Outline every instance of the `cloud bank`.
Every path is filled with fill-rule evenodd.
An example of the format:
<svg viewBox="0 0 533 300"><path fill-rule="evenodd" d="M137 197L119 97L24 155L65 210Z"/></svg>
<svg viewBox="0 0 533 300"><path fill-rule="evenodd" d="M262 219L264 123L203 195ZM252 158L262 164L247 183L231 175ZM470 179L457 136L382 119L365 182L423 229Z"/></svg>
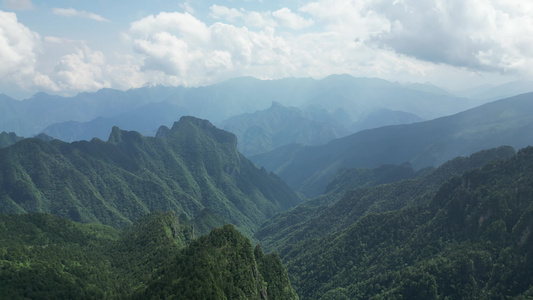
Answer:
<svg viewBox="0 0 533 300"><path fill-rule="evenodd" d="M15 13L6 12L0 11L0 78L10 83L14 83L24 87L31 85L32 78L35 71L35 66L37 59L37 54L40 50L40 36L19 22Z"/></svg>
<svg viewBox="0 0 533 300"><path fill-rule="evenodd" d="M378 77L390 80L431 81L443 80L460 84L485 78L533 78L533 2L521 1L512 3L500 0L378 0L318 0L301 2L299 7L283 7L265 11L218 5L209 5L203 19L194 6L196 2L187 1L183 12L162 12L133 20L121 31L120 47L130 50L110 52L99 49L97 41L72 41L40 35L19 22L15 13L0 12L0 74L4 83L8 81L29 89L69 93L94 90L104 87L125 89L154 84L199 86L238 76L253 76L263 79L290 77L323 77L333 73L347 73L355 76ZM108 20L98 15L74 9L55 8L52 13L66 17L81 17L109 24ZM33 7L31 1L27 1L19 7Z"/></svg>

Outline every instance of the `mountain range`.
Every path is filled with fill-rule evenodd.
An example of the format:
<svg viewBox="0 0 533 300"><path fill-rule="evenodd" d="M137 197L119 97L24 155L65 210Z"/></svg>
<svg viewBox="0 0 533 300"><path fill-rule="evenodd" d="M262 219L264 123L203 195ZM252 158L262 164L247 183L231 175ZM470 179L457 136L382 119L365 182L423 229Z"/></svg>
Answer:
<svg viewBox="0 0 533 300"><path fill-rule="evenodd" d="M352 124L362 120L372 113L384 109L411 114L426 120L462 111L482 103L484 100L471 100L454 95L429 85L400 84L379 79L357 78L347 75L333 75L320 80L305 78L291 78L276 80L259 80L251 77L239 78L208 86L195 88L175 87L147 87L125 91L105 89L92 93L82 93L72 97L63 97L39 93L28 99L20 101L12 99L4 95L0 99L0 131L14 132L20 136L30 137L42 132L68 142L80 139L90 140L93 136L102 139L107 126L119 126L126 130L133 130L144 133L155 133L159 125L171 126L175 116L190 115L209 120L215 124L234 116L266 109L275 101L287 107L295 107L305 111L325 111L335 116L336 121L353 132Z"/></svg>
<svg viewBox="0 0 533 300"><path fill-rule="evenodd" d="M185 219L205 218L195 220L201 224L210 224L203 233L230 221L248 235L271 215L291 207L300 202L300 198L276 176L256 167L236 149L237 140L234 135L213 126L210 122L192 117L183 117L170 128L162 126L155 137L145 137L134 131L124 131L114 126L107 142L96 139L68 144L55 139L49 142L33 138L25 139L9 147L0 150L0 213L13 213L46 212L83 222L97 222L121 228L147 213L153 211L173 211L183 215Z"/></svg>
<svg viewBox="0 0 533 300"><path fill-rule="evenodd" d="M318 80L310 79L258 80L254 78L239 78L211 86L195 88L150 87L127 91L103 90L67 98L40 94L20 102L0 94L0 143L0 299L38 298L95 299L528 299L533 297L533 242L530 231L533 226L533 147L533 92L480 105L491 97L461 98L429 84L396 84L382 80L337 75ZM483 88L469 93L479 95L488 90L495 95L506 90Z"/></svg>
<svg viewBox="0 0 533 300"><path fill-rule="evenodd" d="M492 102L457 114L428 121L404 125L390 126L361 131L351 135L331 141L327 144L318 146L289 145L274 150L268 153L251 156L251 160L280 176L292 188L311 198L323 193L327 184L333 177L339 168L354 167L374 167L384 164L400 164L408 161L416 170L429 166L437 166L454 157L468 155L481 150L506 145L519 149L533 143L533 92Z"/></svg>

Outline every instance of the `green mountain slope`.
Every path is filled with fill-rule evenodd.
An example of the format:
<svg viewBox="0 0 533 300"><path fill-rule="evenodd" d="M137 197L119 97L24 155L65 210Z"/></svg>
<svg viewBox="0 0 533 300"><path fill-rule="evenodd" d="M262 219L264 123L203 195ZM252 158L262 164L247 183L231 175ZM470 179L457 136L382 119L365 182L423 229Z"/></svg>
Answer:
<svg viewBox="0 0 533 300"><path fill-rule="evenodd" d="M4 131L0 133L0 148L5 148L25 138L17 136L16 134L12 132L8 133Z"/></svg>
<svg viewBox="0 0 533 300"><path fill-rule="evenodd" d="M450 116L429 121L405 125L391 126L362 131L346 137L334 140L324 146L302 147L291 146L275 150L269 153L250 157L256 164L276 173L291 187L311 198L323 193L327 183L331 180L339 168L354 167L375 167L382 164L400 164L408 161L416 169L428 166L437 166L457 156L468 155L481 150L505 145L509 145L518 149L533 144L533 92L493 102Z"/></svg>
<svg viewBox="0 0 533 300"><path fill-rule="evenodd" d="M509 158L515 154L514 149L507 146L478 152L468 157L459 157L447 162L438 168L420 173L415 172L407 166L383 166L371 170L351 169L341 171L329 185L329 192L325 194L301 204L297 207L288 211L280 213L271 218L260 227L255 236L267 251L277 251L283 256L292 250L294 244L302 243L310 239L322 238L329 235L335 235L352 224L365 215L395 210L408 206L412 206L429 202L443 183L453 176L460 175L465 171L477 168L491 162Z"/></svg>
<svg viewBox="0 0 533 300"><path fill-rule="evenodd" d="M250 242L230 225L226 225L222 228L214 230L208 235L195 240L185 249L156 274L144 292L140 294L139 299L157 298L206 299L299 299L290 285L287 273L283 267L278 255L264 255L259 247L254 250Z"/></svg>
<svg viewBox="0 0 533 300"><path fill-rule="evenodd" d="M532 258L533 240L530 233L533 223L533 149L529 146L507 160L490 163L482 167L455 176L443 183L429 202L393 211L367 215L334 234L293 245L291 250L282 254L293 284L303 299L526 299L533 296L533 262Z"/></svg>
<svg viewBox="0 0 533 300"><path fill-rule="evenodd" d="M299 199L279 178L256 167L236 150L236 136L217 128L207 121L189 117L184 117L171 128L162 127L155 138L144 137L136 132L122 131L115 126L107 142L95 139L90 142L63 143L57 140L47 142L36 139L26 139L0 152L0 213L46 212L83 222L97 222L121 228L150 211L174 211L192 220L207 208L220 219L234 224L244 232L250 233L264 220L275 213L286 209L298 203Z"/></svg>
<svg viewBox="0 0 533 300"><path fill-rule="evenodd" d="M264 255L258 247L255 252L250 242L230 225L225 226L195 240L191 239L189 227L180 223L175 213L154 213L145 216L121 232L108 226L76 223L66 219L47 214L0 215L0 299L145 299L151 297L170 299L179 299L187 295L187 299L298 299L289 282L287 272L276 255Z"/></svg>

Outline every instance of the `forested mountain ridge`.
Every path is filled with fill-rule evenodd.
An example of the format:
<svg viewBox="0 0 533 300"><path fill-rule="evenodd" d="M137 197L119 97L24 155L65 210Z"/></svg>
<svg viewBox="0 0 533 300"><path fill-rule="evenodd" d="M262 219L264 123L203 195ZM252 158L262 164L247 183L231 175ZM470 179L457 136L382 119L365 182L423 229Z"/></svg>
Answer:
<svg viewBox="0 0 533 300"><path fill-rule="evenodd" d="M17 142L23 139L23 137L20 137L16 135L16 134L12 132L8 133L4 131L0 133L0 148L4 148L16 143Z"/></svg>
<svg viewBox="0 0 533 300"><path fill-rule="evenodd" d="M454 176L442 184L429 202L384 213L372 213L359 219L351 225L334 234L292 245L288 251L280 254L288 269L293 285L303 299L381 299L386 298L431 299L525 299L533 296L533 261L532 257L533 241L531 234L533 221L533 147L527 147L507 159L487 164L482 167Z"/></svg>
<svg viewBox="0 0 533 300"><path fill-rule="evenodd" d="M229 224L197 239L193 239L190 226L181 224L175 213L153 213L143 217L122 231L106 226L95 224L82 224L47 214L0 215L0 299L138 299L154 298L177 299L184 297L194 299L299 299L290 285L286 271L277 255L262 253L260 247L253 248L250 242Z"/></svg>
<svg viewBox="0 0 533 300"><path fill-rule="evenodd" d="M468 155L481 150L506 145L519 149L533 144L533 92L492 102L457 114L428 121L405 125L390 126L362 131L330 142L320 146L286 146L267 153L250 157L256 164L276 173L295 190L304 193L309 199L323 193L328 182L332 179L339 168L366 167L374 167L384 164L401 164L408 161L416 170L428 166L437 166L457 156Z"/></svg>
<svg viewBox="0 0 533 300"><path fill-rule="evenodd" d="M515 150L508 146L485 150L475 153L468 157L458 157L447 162L436 169L419 172L414 172L408 165L396 166L381 166L375 169L349 169L341 171L329 185L329 192L305 202L292 209L278 214L266 221L258 230L255 235L267 251L274 251L282 253L282 257L291 249L294 244L304 244L309 240L337 234L366 215L401 209L403 207L423 204L429 202L443 183L450 178L461 174L466 171L478 168L488 163L509 158L515 155Z"/></svg>
<svg viewBox="0 0 533 300"><path fill-rule="evenodd" d="M114 126L107 142L97 140L67 143L56 140L49 142L36 139L26 139L5 149L0 149L0 213L46 212L83 222L95 222L122 227L150 211L174 211L190 219L203 215L216 214L217 218L234 224L244 232L250 233L268 217L297 204L300 200L278 177L256 167L236 150L236 136L217 128L207 121L191 117L183 117L171 128L161 127L156 137L145 137L136 132L123 131ZM211 210L209 214L202 213L206 208Z"/></svg>

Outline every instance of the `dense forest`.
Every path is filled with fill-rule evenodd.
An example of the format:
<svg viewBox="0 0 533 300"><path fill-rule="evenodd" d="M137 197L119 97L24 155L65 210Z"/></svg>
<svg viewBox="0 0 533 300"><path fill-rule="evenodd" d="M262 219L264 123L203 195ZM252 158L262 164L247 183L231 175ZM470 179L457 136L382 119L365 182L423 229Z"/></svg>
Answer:
<svg viewBox="0 0 533 300"><path fill-rule="evenodd" d="M430 197L403 207L385 212L371 211L343 225L331 224L320 234L313 232L298 241L292 241L281 246L280 255L287 267L293 284L302 299L522 299L533 297L533 240L530 235L533 224L533 147L528 147L507 159L496 160L459 175L453 175L441 184ZM366 201L362 196L369 191L355 190L346 194L343 199L350 198L353 206L359 201ZM413 195L406 193L403 201L410 204ZM384 186L375 186L376 192ZM332 227L331 234L326 231Z"/></svg>
<svg viewBox="0 0 533 300"><path fill-rule="evenodd" d="M180 224L176 213L154 213L144 216L137 222L120 231L108 226L96 224L82 224L47 214L36 213L20 215L0 215L0 298L7 299L298 299L288 280L288 275L278 256L274 254L264 254L259 246L255 247L230 224L215 230L209 234L193 239L190 226Z"/></svg>
<svg viewBox="0 0 533 300"><path fill-rule="evenodd" d="M94 140L68 143L44 137L15 140L0 151L0 298L13 299L318 299L527 299L533 297L533 246L531 236L533 219L533 146L517 151L508 145L455 158L439 166L416 169L409 163L380 165L373 168L340 168L320 196L304 201L278 177L255 165L237 151L235 135L217 128L208 121L185 116L170 128L162 126L155 137L146 137L136 132L113 128L108 141ZM2 134L6 139L17 136Z"/></svg>

